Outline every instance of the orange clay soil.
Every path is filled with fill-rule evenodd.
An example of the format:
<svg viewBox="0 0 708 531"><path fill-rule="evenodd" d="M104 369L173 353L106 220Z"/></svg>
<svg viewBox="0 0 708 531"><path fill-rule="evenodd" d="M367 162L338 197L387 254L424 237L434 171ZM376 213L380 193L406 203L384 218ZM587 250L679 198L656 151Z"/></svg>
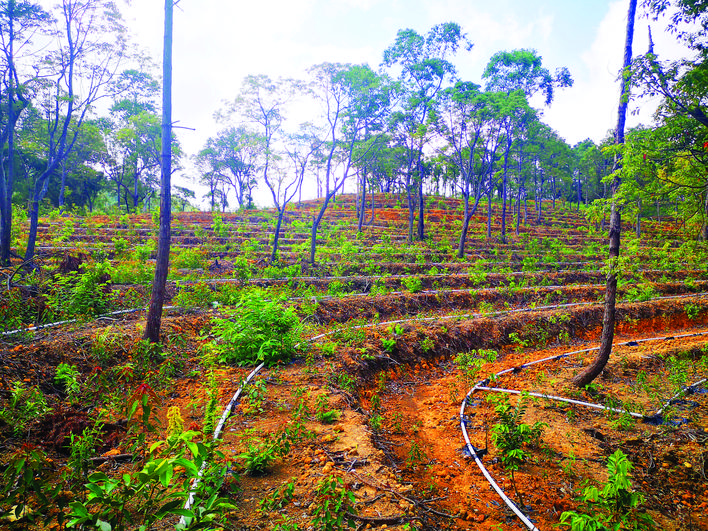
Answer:
<svg viewBox="0 0 708 531"><path fill-rule="evenodd" d="M470 385L452 361L457 353L483 348L499 350L498 360L483 367L479 377L544 357L594 346L602 311L598 305L551 311L537 311L478 318L405 323L398 330L384 326L356 330L341 324L325 329L335 333L313 344L306 357L281 367L264 370L258 377L265 385L264 401L242 400L224 429L222 448L234 471L222 491L238 508L229 515L229 529L270 529L285 518L306 530L317 502L316 489L322 478L340 476L357 499L352 509L356 529L404 529L406 524L421 529L517 529L522 526L492 490L465 450L459 424L460 404ZM539 529L552 530L562 511L578 507L576 498L586 480L596 484L606 481L606 458L621 448L634 464L634 485L645 494L644 510L654 517L660 529L707 529L708 517L705 466L707 440L706 395L698 392L671 409L676 424L655 426L584 408L545 400L530 401L524 423L547 422L539 447L525 448L530 456L511 480L488 433L498 419L484 392L477 392L470 401L465 413L473 445L488 450L482 459L507 494L525 508ZM707 335L617 348L593 395L573 389L567 382L593 354L544 363L500 378L493 386L566 396L598 403L624 403L650 414L660 406L662 398L670 398L677 373L666 360L670 355L685 361L682 371L689 384L707 371L702 352ZM90 343L107 332L122 339L112 362L119 365L136 356L142 316L134 315L114 323L110 330L95 323L39 333L31 342L7 347L0 370L2 392L17 378L43 389L57 405L61 397L52 380L56 365L62 361L75 364L86 379L97 362ZM200 331L208 325L210 313L185 313L166 316L164 326L167 348L186 364L164 388L156 384L164 429L151 438L163 438L167 407L179 406L186 429L202 429L207 392L200 353ZM706 331L708 301L699 298L618 305L618 342L646 337ZM26 439L50 452L58 478L67 456L66 439L70 432L79 433L97 413L93 408L62 406L32 429ZM303 436L261 476L245 475L241 455L251 444L298 425ZM108 459L95 465L109 474L130 470L130 464L110 457L128 452L125 421L117 408L107 415L102 452ZM224 366L216 371L220 405L225 405L250 369ZM260 511L260 501L288 483L294 481L293 500L282 509ZM23 442L3 427L3 461ZM686 317L685 304L700 306L702 318L691 321ZM509 340L513 332L538 346L531 350ZM338 418L327 424L318 419L318 411L338 411ZM395 346L385 349L383 339L395 340ZM336 343L332 351L321 347L326 342Z"/></svg>

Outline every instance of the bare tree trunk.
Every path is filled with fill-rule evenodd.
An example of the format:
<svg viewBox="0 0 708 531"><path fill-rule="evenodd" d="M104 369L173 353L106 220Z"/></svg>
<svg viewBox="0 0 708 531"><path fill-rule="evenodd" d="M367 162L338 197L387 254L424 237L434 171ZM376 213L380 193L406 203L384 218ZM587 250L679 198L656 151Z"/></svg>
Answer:
<svg viewBox="0 0 708 531"><path fill-rule="evenodd" d="M487 239L490 240L492 236L491 226L492 216L492 191L490 185L490 189L487 194Z"/></svg>
<svg viewBox="0 0 708 531"><path fill-rule="evenodd" d="M165 288L169 264L171 211L171 180L172 158L171 146L172 126L172 100L171 96L172 82L173 0L165 0L163 59L163 99L161 141L161 189L160 220L156 266L145 330L143 338L153 343L159 343L160 337L161 319L166 292Z"/></svg>
<svg viewBox="0 0 708 531"><path fill-rule="evenodd" d="M610 268L607 276L603 322L600 347L594 361L584 370L572 379L573 384L582 388L589 384L601 373L610 357L614 335L615 317L615 307L617 287L617 260L619 256L621 227L621 211L614 198L621 182L617 176L612 183L613 198L610 222L609 241L609 258ZM624 144L625 123L629 96L630 80L626 74L631 63L632 55L632 46L637 0L630 0L629 5L625 48L624 53L622 84L618 112L618 121L616 133L616 144ZM621 166L621 160L618 156L615 161L615 171Z"/></svg>

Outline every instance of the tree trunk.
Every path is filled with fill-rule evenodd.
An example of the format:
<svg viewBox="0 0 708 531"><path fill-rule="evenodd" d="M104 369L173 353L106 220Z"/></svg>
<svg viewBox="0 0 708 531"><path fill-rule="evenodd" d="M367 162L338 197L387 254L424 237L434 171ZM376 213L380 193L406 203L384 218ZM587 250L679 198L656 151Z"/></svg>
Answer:
<svg viewBox="0 0 708 531"><path fill-rule="evenodd" d="M270 261L272 264L276 261L279 242L279 235L285 211L285 206L278 209L278 217L275 230L274 237L274 241Z"/></svg>
<svg viewBox="0 0 708 531"><path fill-rule="evenodd" d="M501 228L500 239L501 243L506 243L506 218L507 196L507 166L508 150L506 155L505 153L504 166L503 176L502 191L502 207Z"/></svg>
<svg viewBox="0 0 708 531"><path fill-rule="evenodd" d="M487 207L487 240L490 240L492 236L491 224L492 220L492 192L491 187L487 194L487 200L488 198Z"/></svg>
<svg viewBox="0 0 708 531"><path fill-rule="evenodd" d="M609 268L606 285L603 324L600 347L594 361L584 370L572 379L572 383L578 387L584 387L594 380L603 371L611 354L614 335L615 317L615 308L617 285L617 274L616 270L620 247L621 221L620 209L615 200L616 194L621 183L617 176L612 183L612 191L613 197L610 224L609 241ZM637 0L630 0L629 5L621 91L618 112L618 121L616 133L616 145L624 144L624 134L630 84L629 76L625 75L628 71L632 58L632 46ZM621 158L618 156L615 162L616 170L621 166Z"/></svg>
<svg viewBox="0 0 708 531"><path fill-rule="evenodd" d="M361 183L360 196L360 200L357 205L358 207L357 211L358 213L358 221L357 232L361 233L362 231L366 208L366 197L367 193L366 186L366 176L364 173Z"/></svg>
<svg viewBox="0 0 708 531"><path fill-rule="evenodd" d="M424 241L425 236L424 231L424 215L425 201L423 189L423 177L421 173L421 178L418 189L418 217L417 236L420 242Z"/></svg>
<svg viewBox="0 0 708 531"><path fill-rule="evenodd" d="M163 59L163 100L161 138L161 187L160 220L156 266L145 330L143 338L153 343L159 343L160 337L161 319L166 292L165 288L169 264L171 208L171 180L172 158L171 144L172 130L172 68L173 0L165 0Z"/></svg>

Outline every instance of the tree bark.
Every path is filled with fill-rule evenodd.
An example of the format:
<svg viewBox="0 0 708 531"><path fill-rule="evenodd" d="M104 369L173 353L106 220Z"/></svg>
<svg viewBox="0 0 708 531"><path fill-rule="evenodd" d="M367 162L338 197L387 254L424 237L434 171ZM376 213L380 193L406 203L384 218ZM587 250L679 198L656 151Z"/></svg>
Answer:
<svg viewBox="0 0 708 531"><path fill-rule="evenodd" d="M163 59L163 99L161 141L161 187L160 220L157 255L156 266L145 330L143 338L153 343L158 343L160 339L161 320L166 291L166 282L169 264L171 217L171 183L172 153L171 148L172 124L172 53L173 31L173 0L165 0Z"/></svg>
<svg viewBox="0 0 708 531"><path fill-rule="evenodd" d="M613 197L610 222L609 241L609 268L606 285L603 324L600 347L594 361L584 370L572 379L573 384L581 388L592 382L604 369L610 357L614 335L615 317L615 307L617 287L617 260L619 256L621 227L621 211L615 200L616 194L621 182L619 177L615 177L612 186L612 193ZM618 121L616 133L616 144L623 144L630 85L629 72L632 56L632 46L637 0L630 0L629 6L624 54L622 82L618 112ZM615 161L615 171L621 167L621 159L618 155Z"/></svg>

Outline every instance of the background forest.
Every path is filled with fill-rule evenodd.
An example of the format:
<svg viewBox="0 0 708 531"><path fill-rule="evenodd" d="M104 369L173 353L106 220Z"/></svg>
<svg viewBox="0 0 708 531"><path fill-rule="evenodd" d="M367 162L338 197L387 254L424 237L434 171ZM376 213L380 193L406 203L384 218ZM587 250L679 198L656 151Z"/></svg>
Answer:
<svg viewBox="0 0 708 531"><path fill-rule="evenodd" d="M280 212L291 201L314 196L329 198L344 188L358 191L362 205L371 192L403 192L409 211L409 240L425 238L422 215L428 193L462 197L471 215L483 200L523 205L530 199L575 201L592 222L603 222L607 213L608 177L613 168L612 132L599 146L589 139L571 147L543 121L543 111L552 104L557 91L573 85L572 73L562 66L552 70L533 49L502 50L491 57L480 80L459 79L454 59L474 45L456 22L435 25L423 34L410 29L400 30L382 56L381 65L326 63L311 66L305 79L272 79L265 73L244 78L241 91L214 116L221 128L195 155L180 149L178 128L173 142L174 168L195 167L194 180L172 188L177 211L202 207L222 211L274 204ZM152 60L128 45L130 39L116 3L103 1L65 1L52 12L30 1L2 1L2 84L0 119L2 135L0 260L7 261L11 253L33 256L37 215L51 212L145 212L158 207L160 132L160 85ZM632 68L632 98L662 97L654 125L630 131L624 149L622 200L625 213L636 218L636 231L641 231L641 215L664 212L682 218L691 232L706 236L706 112L705 3L653 1L642 6L647 16L671 17L669 27L693 55L667 63L652 51L635 57ZM11 251L12 214L32 221L27 241ZM501 240L508 229L503 222Z"/></svg>

